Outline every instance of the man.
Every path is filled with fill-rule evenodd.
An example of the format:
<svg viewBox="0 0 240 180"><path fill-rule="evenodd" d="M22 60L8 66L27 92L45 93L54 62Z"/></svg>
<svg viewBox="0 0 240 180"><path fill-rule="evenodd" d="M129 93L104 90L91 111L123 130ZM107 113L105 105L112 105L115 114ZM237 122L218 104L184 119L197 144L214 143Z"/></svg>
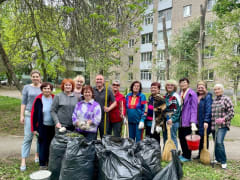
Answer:
<svg viewBox="0 0 240 180"><path fill-rule="evenodd" d="M188 149L188 146L185 137L190 134L193 132L191 131L197 131L197 126L196 128L197 120L197 115L198 99L197 94L190 88L189 87L189 81L187 78L183 78L179 80L180 89L181 89L180 93L182 102L181 101L182 106L182 110L181 114L180 125L178 133L179 133L179 138L182 151L182 155L179 157L182 162L186 162L191 160L191 150Z"/></svg>
<svg viewBox="0 0 240 180"><path fill-rule="evenodd" d="M99 74L100 75L97 75L95 80L96 84L96 87L94 87L94 97L95 101L96 101L100 104L102 113L101 121L99 127L100 137L102 138L104 134L104 117L106 113L106 117L107 122L106 131L107 132L109 120L108 122L108 116L107 116L108 112L112 110L116 105L117 104L115 100L115 98L110 88L107 89L107 107L105 107L105 101L106 89L104 85L104 79L103 75ZM103 112L107 112L105 113Z"/></svg>
<svg viewBox="0 0 240 180"><path fill-rule="evenodd" d="M108 134L112 134L112 129L113 131L114 136L119 137L121 137L122 123L122 121L126 113L126 103L124 95L123 95L119 92L120 86L120 82L117 80L116 80L112 83L112 87L113 93L115 97L116 103L117 103L116 107L109 112L109 123Z"/></svg>

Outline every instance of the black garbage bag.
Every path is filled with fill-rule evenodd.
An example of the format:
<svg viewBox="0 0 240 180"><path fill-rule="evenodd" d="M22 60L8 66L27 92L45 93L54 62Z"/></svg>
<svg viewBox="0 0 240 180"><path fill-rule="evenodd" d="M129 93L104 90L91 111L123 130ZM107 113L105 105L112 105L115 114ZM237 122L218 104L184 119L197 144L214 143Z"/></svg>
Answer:
<svg viewBox="0 0 240 180"><path fill-rule="evenodd" d="M68 142L66 151L62 162L62 166L60 176L60 180L80 180L78 179L85 180L92 180L93 178L94 172L95 152L95 147L93 141L90 142L85 139L87 138L81 137L79 138L73 138Z"/></svg>
<svg viewBox="0 0 240 180"><path fill-rule="evenodd" d="M98 178L100 180L116 180L114 179L121 180L141 180L142 178L142 172L141 161L137 158L135 157L134 150L135 144L133 140L131 139L125 139L117 137L107 136L105 136L102 141L102 143L99 143L99 142L95 144L95 149L97 154L98 160L99 166L98 164L99 169Z"/></svg>
<svg viewBox="0 0 240 180"><path fill-rule="evenodd" d="M143 173L142 178L143 176L143 180L152 180L157 173L161 170L161 149L159 143L153 138L146 137L144 140L140 141L137 143L135 152L136 156L140 159L142 163Z"/></svg>
<svg viewBox="0 0 240 180"><path fill-rule="evenodd" d="M181 163L179 157L178 159L178 154L176 150L172 150L171 153L172 151L172 161L156 175L153 179L154 180L178 180L182 178L183 176L182 164Z"/></svg>
<svg viewBox="0 0 240 180"><path fill-rule="evenodd" d="M51 143L50 148L50 152L48 168L52 173L50 179L51 180L59 180L59 175L60 175L62 159L63 159L67 146L67 145L69 138L69 137L65 135L67 133L60 133L58 132L54 137Z"/></svg>

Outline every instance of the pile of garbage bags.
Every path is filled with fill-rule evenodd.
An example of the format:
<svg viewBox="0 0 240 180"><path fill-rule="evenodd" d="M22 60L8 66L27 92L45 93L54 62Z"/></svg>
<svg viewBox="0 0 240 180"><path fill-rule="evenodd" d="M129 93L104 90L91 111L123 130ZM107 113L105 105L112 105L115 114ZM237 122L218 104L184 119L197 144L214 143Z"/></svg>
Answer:
<svg viewBox="0 0 240 180"><path fill-rule="evenodd" d="M166 179L177 180L182 178L183 174L181 164L176 151L173 151L173 159L165 168L161 169L161 149L159 143L154 139L146 137L145 139L137 143L135 143L132 139L126 138L122 138L111 136L105 136L100 142L100 140L89 142L83 137L72 137L66 136L66 133L57 133L51 143L50 150L49 169L52 173L50 180L89 180L93 179L104 180L151 180Z"/></svg>

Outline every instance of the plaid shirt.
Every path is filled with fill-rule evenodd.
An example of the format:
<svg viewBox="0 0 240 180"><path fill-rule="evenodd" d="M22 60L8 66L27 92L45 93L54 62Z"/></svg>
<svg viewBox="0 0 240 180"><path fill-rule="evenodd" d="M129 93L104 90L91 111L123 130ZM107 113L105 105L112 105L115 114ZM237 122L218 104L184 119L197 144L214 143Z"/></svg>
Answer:
<svg viewBox="0 0 240 180"><path fill-rule="evenodd" d="M234 116L234 107L230 98L224 95L220 95L222 96L216 96L212 104L212 119L211 117L212 123L212 130L215 130L215 124L216 126L215 120L219 118L225 118L225 122L224 120L223 124L219 125L219 128L227 127L229 130L230 126L231 120Z"/></svg>

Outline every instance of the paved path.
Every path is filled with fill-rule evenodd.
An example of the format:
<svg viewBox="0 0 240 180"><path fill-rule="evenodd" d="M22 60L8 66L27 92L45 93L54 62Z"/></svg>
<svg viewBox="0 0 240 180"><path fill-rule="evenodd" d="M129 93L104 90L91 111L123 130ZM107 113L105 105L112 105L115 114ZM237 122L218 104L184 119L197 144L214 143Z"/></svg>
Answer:
<svg viewBox="0 0 240 180"><path fill-rule="evenodd" d="M23 139L24 138L20 136L0 135L0 158L2 158L14 155L19 155L20 158L21 146ZM231 127L230 131L227 132L227 135L225 139L225 146L228 159L236 160L240 160L240 150L239 152L240 144L240 128L238 127ZM0 88L0 96L8 96L10 97L21 98L21 94L16 90L7 89L3 88L4 89ZM210 140L210 150L209 150L212 157L213 147L213 142L214 141ZM33 143L31 151L32 154L34 154L36 148L35 143ZM193 157L197 155L197 151L193 151ZM36 141L35 139L34 137L34 141Z"/></svg>

